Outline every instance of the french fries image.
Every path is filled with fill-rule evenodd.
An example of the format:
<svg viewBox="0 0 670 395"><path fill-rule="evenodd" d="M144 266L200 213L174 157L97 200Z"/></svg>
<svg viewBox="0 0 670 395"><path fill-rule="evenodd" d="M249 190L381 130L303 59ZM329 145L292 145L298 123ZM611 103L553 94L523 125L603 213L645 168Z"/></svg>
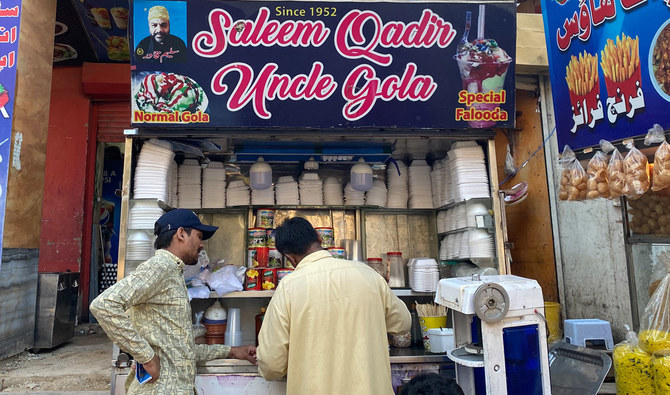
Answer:
<svg viewBox="0 0 670 395"><path fill-rule="evenodd" d="M572 56L566 69L566 80L568 87L568 89L577 95L585 95L590 92L599 80L597 64L598 66L598 55L593 55L585 51L578 56L580 57Z"/></svg>
<svg viewBox="0 0 670 395"><path fill-rule="evenodd" d="M622 33L621 38L617 35L616 42L611 39L607 39L607 43L601 53L601 60L600 65L606 78L614 82L622 82L628 80L633 74L636 68L640 65L639 52L639 37L633 38Z"/></svg>

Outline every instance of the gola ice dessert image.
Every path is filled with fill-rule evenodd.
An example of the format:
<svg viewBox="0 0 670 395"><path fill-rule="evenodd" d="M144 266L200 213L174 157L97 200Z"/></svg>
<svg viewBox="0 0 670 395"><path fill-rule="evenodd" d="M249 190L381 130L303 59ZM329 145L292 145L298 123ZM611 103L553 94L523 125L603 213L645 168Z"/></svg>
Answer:
<svg viewBox="0 0 670 395"><path fill-rule="evenodd" d="M192 113L199 111L204 112L207 107L207 98L204 91L197 82L186 76L170 73L161 72L146 75L136 89L135 100L138 109L146 112L157 113L168 113L177 111L181 112L188 111Z"/></svg>
<svg viewBox="0 0 670 395"><path fill-rule="evenodd" d="M498 44L494 39L482 38L463 43L454 57L457 62L461 76L464 90L470 93L488 93L492 91L498 93L502 92L508 68L512 59ZM469 106L481 111L492 111L499 107L500 103L475 103ZM483 119L468 121L470 126L476 128L492 127L497 121Z"/></svg>

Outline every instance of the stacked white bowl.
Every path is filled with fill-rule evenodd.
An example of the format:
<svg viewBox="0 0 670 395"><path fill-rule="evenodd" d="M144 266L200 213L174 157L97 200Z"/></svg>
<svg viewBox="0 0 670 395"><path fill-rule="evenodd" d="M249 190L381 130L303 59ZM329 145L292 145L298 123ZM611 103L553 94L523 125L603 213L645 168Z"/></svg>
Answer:
<svg viewBox="0 0 670 395"><path fill-rule="evenodd" d="M201 184L202 180L201 179L202 169L197 159L185 159L178 169L178 199L180 208L201 208L201 195L202 189Z"/></svg>
<svg viewBox="0 0 670 395"><path fill-rule="evenodd" d="M250 204L250 193L249 188L246 183L242 180L235 180L228 183L226 194L226 203L227 207L241 206L245 206Z"/></svg>
<svg viewBox="0 0 670 395"><path fill-rule="evenodd" d="M220 208L225 207L226 173L222 162L210 162L207 168L202 171L202 208Z"/></svg>
<svg viewBox="0 0 670 395"><path fill-rule="evenodd" d="M408 264L409 281L411 289L416 292L435 292L439 281L439 274L438 265L435 259L429 258L411 258Z"/></svg>
<svg viewBox="0 0 670 395"><path fill-rule="evenodd" d="M469 231L469 258L493 258L495 254L494 241L492 235L488 233L485 229L474 229Z"/></svg>
<svg viewBox="0 0 670 395"><path fill-rule="evenodd" d="M468 258L470 257L469 238L469 231L465 231L457 234L461 240L457 241L461 244L459 246L458 257L462 259Z"/></svg>
<svg viewBox="0 0 670 395"><path fill-rule="evenodd" d="M341 184L336 177L329 177L324 180L323 187L323 192L324 204L332 206L340 205L344 205L343 189Z"/></svg>
<svg viewBox="0 0 670 395"><path fill-rule="evenodd" d="M156 199L169 203L170 198L171 184L170 170L171 166L175 164L174 159L174 153L172 150L172 145L168 142L155 139L150 139L143 144L139 155L137 164L135 168L133 198L138 199L148 198L149 199Z"/></svg>
<svg viewBox="0 0 670 395"><path fill-rule="evenodd" d="M430 173L430 176L432 188L432 197L433 207L438 207L442 206L442 191L443 187L442 184L444 180L442 168L444 167L441 161L436 161Z"/></svg>
<svg viewBox="0 0 670 395"><path fill-rule="evenodd" d="M408 170L406 165L402 161L396 162L398 167L392 162L387 165L387 184L388 188L387 197L387 208L399 208L403 209L408 207L409 188L408 179Z"/></svg>
<svg viewBox="0 0 670 395"><path fill-rule="evenodd" d="M275 193L274 188L275 187L271 186L263 190L255 189L251 189L251 205L275 205Z"/></svg>
<svg viewBox="0 0 670 395"><path fill-rule="evenodd" d="M365 192L365 205L373 206L386 207L387 201L387 191L386 184L381 180L374 180L373 185L371 189Z"/></svg>
<svg viewBox="0 0 670 395"><path fill-rule="evenodd" d="M363 191L359 191L355 189L351 186L351 183L347 183L344 189L344 193L345 205L354 206L361 206L365 204L365 194Z"/></svg>
<svg viewBox="0 0 670 395"><path fill-rule="evenodd" d="M480 202L473 201L469 201L466 207L466 219L467 227L477 227L476 218L478 216L489 216L489 211L487 207L484 203Z"/></svg>
<svg viewBox="0 0 670 395"><path fill-rule="evenodd" d="M452 179L452 187L454 190L454 199L457 201L475 198L490 198L490 188L486 169L484 153L482 147L475 142L467 141L463 142L457 142L453 144L451 149L448 153L449 162Z"/></svg>
<svg viewBox="0 0 670 395"><path fill-rule="evenodd" d="M447 158L436 161L431 172L431 177L433 197L433 202L435 207L440 207L454 202L450 186L451 179L449 162Z"/></svg>
<svg viewBox="0 0 670 395"><path fill-rule="evenodd" d="M126 260L143 261L152 257L154 252L153 245L153 239L146 230L135 230L128 232L130 233L126 244Z"/></svg>
<svg viewBox="0 0 670 395"><path fill-rule="evenodd" d="M129 211L128 226L129 229L144 229L153 230L155 222L164 212L158 205L156 201L148 200L135 200L132 204L132 206Z"/></svg>
<svg viewBox="0 0 670 395"><path fill-rule="evenodd" d="M280 176L275 184L275 199L277 205L300 205L300 199L299 195L298 184L292 176Z"/></svg>
<svg viewBox="0 0 670 395"><path fill-rule="evenodd" d="M465 204L459 204L453 208L452 216L452 220L451 224L452 228L451 230L455 230L462 229L467 227L467 213Z"/></svg>
<svg viewBox="0 0 670 395"><path fill-rule="evenodd" d="M447 220L447 216L448 210L442 210L438 211L436 220L438 233L445 233L449 231L448 226Z"/></svg>
<svg viewBox="0 0 670 395"><path fill-rule="evenodd" d="M431 169L425 160L413 160L409 168L409 208L416 209L429 208L433 208L432 189L430 174Z"/></svg>
<svg viewBox="0 0 670 395"><path fill-rule="evenodd" d="M323 205L323 182L317 172L309 171L304 171L299 180L300 204L303 205Z"/></svg>

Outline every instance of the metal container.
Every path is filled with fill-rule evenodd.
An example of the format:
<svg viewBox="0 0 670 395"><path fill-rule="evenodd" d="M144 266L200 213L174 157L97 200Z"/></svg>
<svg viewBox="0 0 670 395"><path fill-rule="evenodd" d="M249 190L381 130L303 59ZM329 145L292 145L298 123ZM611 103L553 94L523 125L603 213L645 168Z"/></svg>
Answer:
<svg viewBox="0 0 670 395"><path fill-rule="evenodd" d="M79 273L38 273L38 284L35 333L34 349L52 348L69 340L74 337L75 320L77 309L79 285Z"/></svg>
<svg viewBox="0 0 670 395"><path fill-rule="evenodd" d="M552 394L556 395L593 394L597 394L612 364L610 357L603 352L563 342L557 342L551 348L549 352L549 366L550 370Z"/></svg>

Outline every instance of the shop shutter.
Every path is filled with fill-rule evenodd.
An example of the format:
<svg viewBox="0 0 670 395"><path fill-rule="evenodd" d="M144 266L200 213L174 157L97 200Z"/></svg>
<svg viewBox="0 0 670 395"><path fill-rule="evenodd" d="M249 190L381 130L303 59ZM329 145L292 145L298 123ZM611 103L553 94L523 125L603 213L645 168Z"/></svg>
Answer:
<svg viewBox="0 0 670 395"><path fill-rule="evenodd" d="M131 120L131 114L130 101L126 102L116 102L96 103L97 115L97 142L124 142L124 130L131 128L130 124Z"/></svg>

